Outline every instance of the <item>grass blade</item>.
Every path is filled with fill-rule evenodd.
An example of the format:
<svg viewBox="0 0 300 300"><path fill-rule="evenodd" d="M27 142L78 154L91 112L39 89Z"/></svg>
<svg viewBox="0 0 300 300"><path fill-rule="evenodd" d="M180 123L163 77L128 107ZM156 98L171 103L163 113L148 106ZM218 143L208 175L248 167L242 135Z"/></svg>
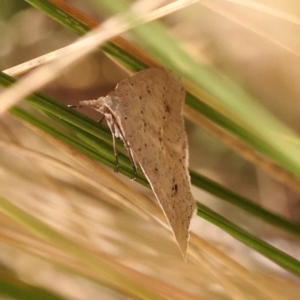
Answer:
<svg viewBox="0 0 300 300"><path fill-rule="evenodd" d="M300 276L300 261L281 251L260 239L250 234L238 226L234 224L225 218L214 212L205 206L197 202L198 208L197 215L201 217L214 224L232 236L250 247L263 255L280 266L298 276Z"/></svg>

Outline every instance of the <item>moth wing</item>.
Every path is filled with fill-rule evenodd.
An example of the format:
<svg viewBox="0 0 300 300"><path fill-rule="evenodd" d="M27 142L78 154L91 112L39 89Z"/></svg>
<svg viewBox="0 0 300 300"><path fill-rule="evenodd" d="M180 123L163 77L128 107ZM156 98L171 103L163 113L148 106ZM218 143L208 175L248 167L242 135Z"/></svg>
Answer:
<svg viewBox="0 0 300 300"><path fill-rule="evenodd" d="M147 178L170 224L179 246L184 256L186 255L190 221L194 213L196 205L190 190L190 179L188 171L188 156L187 139L182 114L185 92L180 80L170 73L162 69L150 68L130 77L120 82L111 94L107 105L112 111L132 151L135 158L139 163Z"/></svg>

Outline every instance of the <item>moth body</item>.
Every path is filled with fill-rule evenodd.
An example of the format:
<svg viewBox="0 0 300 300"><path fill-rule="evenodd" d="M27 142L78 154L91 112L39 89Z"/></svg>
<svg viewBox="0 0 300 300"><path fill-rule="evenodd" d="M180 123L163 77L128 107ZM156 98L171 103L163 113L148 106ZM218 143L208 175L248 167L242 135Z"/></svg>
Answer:
<svg viewBox="0 0 300 300"><path fill-rule="evenodd" d="M160 205L171 227L183 255L185 258L188 242L190 221L196 209L196 204L191 193L190 180L188 169L188 148L182 113L185 91L179 78L167 71L155 68L149 68L134 75L120 82L114 91L105 97L101 97L97 100L81 101L80 104L88 106L104 114L112 133L116 159L115 137L121 137L127 149L136 173L136 160L145 174Z"/></svg>

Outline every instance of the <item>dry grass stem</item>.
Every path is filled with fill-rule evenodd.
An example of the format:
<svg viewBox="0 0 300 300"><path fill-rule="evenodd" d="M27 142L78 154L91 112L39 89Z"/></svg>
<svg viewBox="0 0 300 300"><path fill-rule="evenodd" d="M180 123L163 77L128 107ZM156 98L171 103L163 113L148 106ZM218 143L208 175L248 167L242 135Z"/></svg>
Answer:
<svg viewBox="0 0 300 300"><path fill-rule="evenodd" d="M61 57L65 57L73 51L73 45L67 46L41 56L34 59L13 67L3 71L5 73L11 76L17 76L26 73L31 70L35 68L51 62ZM143 21L144 22L150 22L154 20L158 19L189 6L198 2L198 0L179 0L177 1L156 9L152 12L147 9L141 12L138 5L133 5L133 10L137 12L139 11L139 14L147 14ZM96 22L82 14L77 10L71 6L62 1L54 1L50 1L72 15L91 27L91 28L95 28L100 25ZM117 37L111 41L122 41L123 39ZM140 4L142 7L145 3L144 2ZM106 22L101 24L106 26ZM108 40L114 37L112 37L106 39ZM102 44L105 41L101 41ZM110 20L107 21L109 24ZM139 2L135 3L138 4ZM121 34L122 32L118 33Z"/></svg>

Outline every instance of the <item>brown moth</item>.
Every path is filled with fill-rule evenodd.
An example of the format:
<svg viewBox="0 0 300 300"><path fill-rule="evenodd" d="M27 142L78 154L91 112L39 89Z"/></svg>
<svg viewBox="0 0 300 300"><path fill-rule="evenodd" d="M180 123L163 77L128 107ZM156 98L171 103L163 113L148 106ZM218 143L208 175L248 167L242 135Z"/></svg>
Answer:
<svg viewBox="0 0 300 300"><path fill-rule="evenodd" d="M185 258L189 234L190 221L194 213L196 205L191 193L190 180L188 169L188 148L182 113L185 91L180 80L169 72L158 68L148 68L120 82L112 93L96 100L79 101L81 105L88 106L104 114L113 136L114 146L115 148L115 137L120 137L126 145L135 170L137 161L148 180L157 199L172 229L182 253Z"/></svg>

